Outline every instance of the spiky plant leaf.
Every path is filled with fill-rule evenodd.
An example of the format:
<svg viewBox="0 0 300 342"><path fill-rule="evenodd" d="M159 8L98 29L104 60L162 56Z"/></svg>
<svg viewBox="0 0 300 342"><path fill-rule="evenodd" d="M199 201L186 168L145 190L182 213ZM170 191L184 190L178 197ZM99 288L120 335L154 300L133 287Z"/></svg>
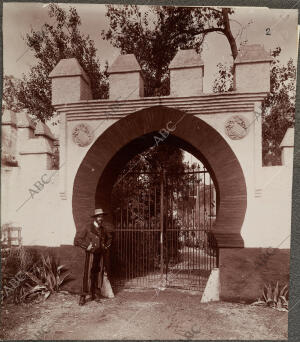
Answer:
<svg viewBox="0 0 300 342"><path fill-rule="evenodd" d="M37 284L41 285L43 284L41 280L37 278L34 274L30 272L26 272L26 274L31 280Z"/></svg>
<svg viewBox="0 0 300 342"><path fill-rule="evenodd" d="M58 286L61 286L64 282L70 275L70 273L67 273L66 275L59 279L58 284Z"/></svg>
<svg viewBox="0 0 300 342"><path fill-rule="evenodd" d="M281 302L282 302L282 306L288 308L288 303L287 299L283 296L280 296Z"/></svg>
<svg viewBox="0 0 300 342"><path fill-rule="evenodd" d="M263 299L266 303L267 302L267 298L264 290L263 293Z"/></svg>
<svg viewBox="0 0 300 342"><path fill-rule="evenodd" d="M278 281L277 281L274 291L273 300L276 304L278 300L279 289L279 286Z"/></svg>
<svg viewBox="0 0 300 342"><path fill-rule="evenodd" d="M282 308L282 302L280 298L278 298L278 300L276 306L278 309Z"/></svg>
<svg viewBox="0 0 300 342"><path fill-rule="evenodd" d="M45 300L50 296L51 292L50 291L46 291L48 292L45 292L44 298Z"/></svg>
<svg viewBox="0 0 300 342"><path fill-rule="evenodd" d="M271 303L273 302L272 289L270 283L267 287L267 295L266 293L267 299L267 303Z"/></svg>
<svg viewBox="0 0 300 342"><path fill-rule="evenodd" d="M287 289L287 285L285 285L280 291L279 296L283 296L286 289Z"/></svg>

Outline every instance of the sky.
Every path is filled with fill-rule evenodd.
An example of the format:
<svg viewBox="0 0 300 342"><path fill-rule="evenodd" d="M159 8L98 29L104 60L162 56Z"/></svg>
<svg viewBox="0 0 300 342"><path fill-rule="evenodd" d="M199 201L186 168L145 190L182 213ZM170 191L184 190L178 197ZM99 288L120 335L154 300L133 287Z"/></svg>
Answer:
<svg viewBox="0 0 300 342"><path fill-rule="evenodd" d="M249 44L263 44L267 50L273 49L279 45L282 49L280 59L282 63L286 63L292 57L296 63L297 51L297 31L298 13L297 9L288 10L251 7L237 7L230 23L235 36L241 29L240 25L244 26L243 35L243 40L247 39ZM23 73L27 74L31 66L36 64L33 54L28 50L23 38L32 29L37 30L46 22L51 22L47 14L47 4L39 3L5 3L3 7L3 63L5 75L12 75L19 78ZM98 50L98 57L103 65L106 60L111 64L118 55L119 51L101 38L101 29L108 29L109 23L105 16L106 6L99 4L59 4L67 10L71 6L75 6L82 21L81 30L93 39ZM203 52L202 57L205 66L204 79L204 92L211 92L212 85L216 70L216 65L220 62L232 62L230 47L225 37L216 33L210 33L206 39L206 47ZM266 34L268 27L270 35ZM145 11L147 6L142 6Z"/></svg>

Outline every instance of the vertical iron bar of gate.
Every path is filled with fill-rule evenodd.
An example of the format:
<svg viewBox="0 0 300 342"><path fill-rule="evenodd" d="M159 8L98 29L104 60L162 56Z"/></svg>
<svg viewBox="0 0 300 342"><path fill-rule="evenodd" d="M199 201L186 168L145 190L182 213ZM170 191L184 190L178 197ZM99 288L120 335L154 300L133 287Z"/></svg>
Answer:
<svg viewBox="0 0 300 342"><path fill-rule="evenodd" d="M135 222L133 220L135 219L132 219L132 227L129 229L131 229L128 233L130 243L129 245L128 258L130 260L131 270L129 276L130 279L134 278L133 277L133 261L132 254L134 242L133 234L135 227ZM131 210L133 213L133 209L131 206ZM131 216L134 218L134 215ZM135 198L134 199L135 201Z"/></svg>
<svg viewBox="0 0 300 342"><path fill-rule="evenodd" d="M149 186L148 195L148 218L147 234L148 245L147 254L147 268L148 274L147 276L148 280L148 284L149 282L151 277L151 273L150 256L151 247L150 238L151 234L150 229L150 200L151 196L150 195L151 189Z"/></svg>
<svg viewBox="0 0 300 342"><path fill-rule="evenodd" d="M163 170L160 175L160 263L161 279L161 283L163 283L163 263L164 259L163 254L163 236L164 212L164 185L163 183L164 179L163 174Z"/></svg>
<svg viewBox="0 0 300 342"><path fill-rule="evenodd" d="M129 200L129 188L127 185L127 189L128 207L128 215L127 213L128 218L127 231L126 238L127 242L126 253L126 263L128 263L128 280L130 281L132 277L131 278L132 270L132 261L130 258L130 251L132 248L131 234L131 230L134 229L134 211L131 197ZM134 202L136 200L135 197L133 198ZM130 208L129 206L130 204Z"/></svg>
<svg viewBox="0 0 300 342"><path fill-rule="evenodd" d="M135 227L134 231L135 247L133 247L135 256L134 258L133 265L134 278L133 279L136 277L138 277L138 270L139 262L138 264L139 254L139 249L138 242L140 238L140 234L138 228L139 227ZM139 214L139 206L140 206L139 202L139 198L138 197L137 204L137 208Z"/></svg>
<svg viewBox="0 0 300 342"><path fill-rule="evenodd" d="M128 236L129 218L129 206L128 191L128 187L127 185L126 190L126 225L125 229L127 229L127 233L126 235L126 230L124 231L125 243L124 249L125 253L125 261L127 267L128 260L127 259L128 252L127 254L128 246ZM129 263L128 268L126 267L126 281L128 281L130 279L128 273L128 269L130 268L130 264Z"/></svg>
<svg viewBox="0 0 300 342"><path fill-rule="evenodd" d="M209 208L209 231L210 241L211 239L211 202L211 178L209 174L209 176ZM210 261L210 269L212 269L212 265L214 268L213 262L214 264L214 260L211 259L215 256L211 253L213 252L212 250L211 241L209 244Z"/></svg>
<svg viewBox="0 0 300 342"><path fill-rule="evenodd" d="M147 235L146 230L147 222L145 218L146 206L147 202L146 201L147 198L146 193L143 193L143 198L142 200L143 206L142 208L143 212L142 216L143 220L143 230L144 248L144 257L143 255L144 263L144 270L143 279L145 279L146 283L148 283L148 279L147 274L148 274L147 261L148 254L147 247Z"/></svg>
<svg viewBox="0 0 300 342"><path fill-rule="evenodd" d="M193 199L192 197L193 203L193 235L192 260L191 265L192 263L192 268L189 281L189 287L190 289L193 285L193 281L195 269L195 263L196 243L196 238L197 240L196 231L196 195L195 197L196 191L195 184L196 169L196 165L194 165L192 172L193 172L192 177L192 183Z"/></svg>
<svg viewBox="0 0 300 342"><path fill-rule="evenodd" d="M141 273L142 285L144 285L146 272L145 271L145 230L144 211L144 204L145 206L144 199L144 189L141 189L141 206L142 204L141 211L143 213L138 213L143 216L143 221L141 225L140 226L142 231L141 232L142 240L141 238L142 244L142 251L143 249L142 256L142 271Z"/></svg>
<svg viewBox="0 0 300 342"><path fill-rule="evenodd" d="M151 228L155 230L155 232L152 232L152 243L155 249L155 251L154 256L156 260L157 254L156 238L157 222L157 209L156 211L157 205L157 198L156 193L157 189L155 184L154 191L154 226L155 227ZM154 277L155 279L156 271L156 264L154 260Z"/></svg>
<svg viewBox="0 0 300 342"><path fill-rule="evenodd" d="M201 180L201 168L199 163L198 167L197 184L197 192L198 210L198 235L199 239L198 240L198 248L197 265L198 279L197 283L198 285L198 289L202 288L201 287L201 253L203 248L202 244L203 238L202 240L201 221L200 217L201 209L201 201L200 196L201 188L200 184Z"/></svg>
<svg viewBox="0 0 300 342"><path fill-rule="evenodd" d="M169 230L166 236L168 240L167 243L167 248L168 266L171 275L170 278L172 283L173 273L173 268L176 263L177 253L176 230L176 226L175 222L178 222L178 197L177 202L175 208L173 201L173 195L175 199L175 192L178 196L178 185L177 183L175 190L173 185L174 177L172 174L167 183L169 187L168 192L168 205L169 209L167 211L167 215L169 215L169 220L172 220L168 224L167 228Z"/></svg>
<svg viewBox="0 0 300 342"><path fill-rule="evenodd" d="M165 265L165 272L164 276L165 280L165 283L167 283L168 277L169 265L169 261L168 242L168 234L173 232L169 232L169 218L168 214L169 206L169 186L168 181L169 177L165 174L164 185L165 197L164 206L165 212L166 214L164 223L165 227L164 234L164 251L165 261L164 259Z"/></svg>
<svg viewBox="0 0 300 342"><path fill-rule="evenodd" d="M201 247L199 251L200 256L198 257L200 258L199 263L199 274L200 272L199 279L199 289L203 288L202 287L202 283L203 271L202 273L203 267L203 259L205 244L205 233L203 230L201 214L201 204L202 198L201 194L202 190L202 182L201 163L199 166L199 185L198 183L199 189L198 188L199 195L198 193L199 199L199 227L200 231Z"/></svg>
<svg viewBox="0 0 300 342"><path fill-rule="evenodd" d="M179 219L178 220L179 211L179 207L178 196L176 201L175 194L179 194L178 193L180 186L176 185L174 186L175 179L176 178L172 177L171 184L171 209L172 225L171 230L172 228L172 235L171 239L172 243L172 248L174 251L173 234L174 233L173 229L177 229L176 225L178 225ZM180 267L176 269L176 279L173 274L172 277L173 281L174 279L175 285L180 281ZM175 267L176 263L175 261L172 266ZM176 241L176 247L174 248L178 248L177 243ZM178 250L179 249L176 249L176 255ZM175 213L174 218L173 217L173 213ZM177 234L176 232L175 230L175 234Z"/></svg>
<svg viewBox="0 0 300 342"><path fill-rule="evenodd" d="M203 224L205 236L206 243L204 256L205 260L205 267L206 273L208 270L208 260L207 256L208 248L208 236L207 231L205 214L206 204L206 183L206 177L205 179L206 173L206 169L207 168L203 167L204 172L203 175L203 212L203 216L204 220Z"/></svg>
<svg viewBox="0 0 300 342"><path fill-rule="evenodd" d="M123 221L123 209L124 211L123 203L123 199L125 198L122 198L121 205L121 222L119 234L120 242L120 247L119 252L120 258L119 262L123 265L123 229L124 222ZM122 190L122 197L124 197L124 186L123 177L121 182ZM124 269L122 269L122 274L121 278L124 278Z"/></svg>

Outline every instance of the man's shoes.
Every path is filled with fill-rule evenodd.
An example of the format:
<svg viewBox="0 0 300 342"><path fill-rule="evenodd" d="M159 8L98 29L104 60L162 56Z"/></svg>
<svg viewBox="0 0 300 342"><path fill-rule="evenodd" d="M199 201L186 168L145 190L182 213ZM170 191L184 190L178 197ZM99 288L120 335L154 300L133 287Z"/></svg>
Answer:
<svg viewBox="0 0 300 342"><path fill-rule="evenodd" d="M100 296L96 296L95 302L96 301L98 303L102 303L101 297Z"/></svg>
<svg viewBox="0 0 300 342"><path fill-rule="evenodd" d="M85 296L83 295L81 295L79 301L79 305L82 306L85 304Z"/></svg>
<svg viewBox="0 0 300 342"><path fill-rule="evenodd" d="M93 300L97 302L101 302L101 296L95 293L93 293L92 292L91 297L92 302Z"/></svg>

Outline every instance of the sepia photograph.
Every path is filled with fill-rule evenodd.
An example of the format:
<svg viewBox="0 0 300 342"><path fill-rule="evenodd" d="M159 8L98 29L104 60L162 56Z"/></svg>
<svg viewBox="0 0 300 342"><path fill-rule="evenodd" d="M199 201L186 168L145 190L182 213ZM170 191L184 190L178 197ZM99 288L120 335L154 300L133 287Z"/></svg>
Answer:
<svg viewBox="0 0 300 342"><path fill-rule="evenodd" d="M225 4L198 6L123 4L77 3L3 2L2 21L3 62L1 128L1 313L0 340L288 340L289 314L300 302L290 300L291 273L293 162L295 157L296 85L299 34L297 1L287 8L253 7L246 0L243 6L232 6Z"/></svg>

